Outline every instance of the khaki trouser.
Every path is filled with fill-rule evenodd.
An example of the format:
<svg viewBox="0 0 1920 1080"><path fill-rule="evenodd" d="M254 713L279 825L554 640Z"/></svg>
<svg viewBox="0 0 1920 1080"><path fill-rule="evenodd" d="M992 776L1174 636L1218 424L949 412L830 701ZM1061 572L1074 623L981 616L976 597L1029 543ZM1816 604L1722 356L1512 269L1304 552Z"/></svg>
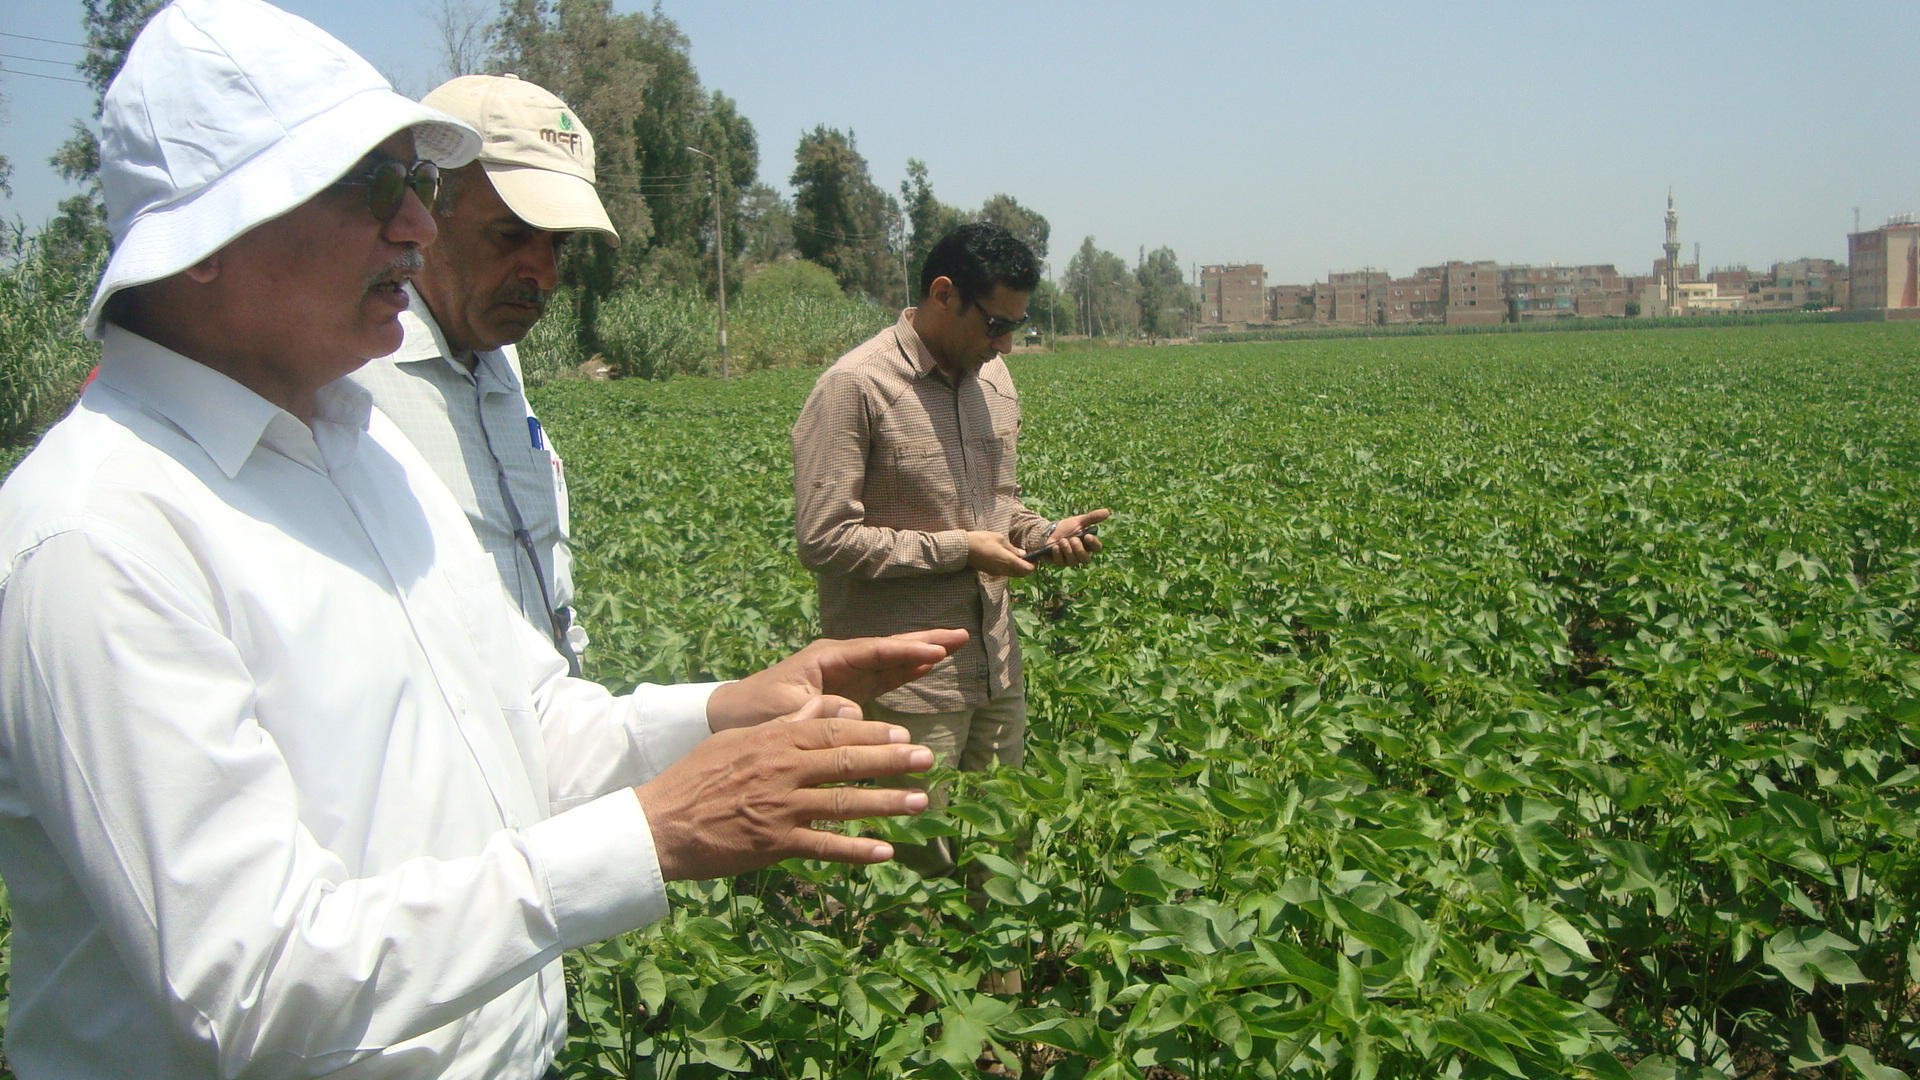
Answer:
<svg viewBox="0 0 1920 1080"><path fill-rule="evenodd" d="M982 772L995 762L1014 767L1023 762L1027 711L1024 696L995 699L984 706L945 713L904 713L875 704L862 707L866 718L896 724L910 730L914 742L933 750L935 765L953 766L964 772ZM940 837L921 845L895 844L895 859L925 876L952 877L957 862L949 838ZM877 779L876 786L927 789L925 777L917 773ZM943 808L949 800L943 784L929 790L929 809Z"/></svg>

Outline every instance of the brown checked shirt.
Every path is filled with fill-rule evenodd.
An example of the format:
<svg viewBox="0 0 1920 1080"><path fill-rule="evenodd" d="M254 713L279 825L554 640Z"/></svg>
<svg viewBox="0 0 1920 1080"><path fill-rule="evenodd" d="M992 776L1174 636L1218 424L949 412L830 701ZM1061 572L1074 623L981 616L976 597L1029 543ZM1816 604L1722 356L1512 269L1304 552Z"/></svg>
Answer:
<svg viewBox="0 0 1920 1080"><path fill-rule="evenodd" d="M838 638L960 627L972 634L968 644L924 677L877 700L887 707L914 713L951 712L1022 692L1021 666L1005 578L968 569L966 531L992 529L1026 550L1041 546L1053 523L1024 507L1016 480L1016 444L1021 424L1018 398L1006 365L998 356L950 384L911 325L911 308L895 324L846 354L820 375L792 432L799 559L818 577L821 622L825 635Z"/></svg>

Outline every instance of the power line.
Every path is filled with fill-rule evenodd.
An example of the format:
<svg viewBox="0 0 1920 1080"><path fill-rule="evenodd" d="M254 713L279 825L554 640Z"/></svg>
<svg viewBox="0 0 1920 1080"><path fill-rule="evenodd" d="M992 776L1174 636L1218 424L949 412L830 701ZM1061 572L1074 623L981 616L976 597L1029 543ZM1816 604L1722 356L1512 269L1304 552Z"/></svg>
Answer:
<svg viewBox="0 0 1920 1080"><path fill-rule="evenodd" d="M883 234L853 235L833 230L803 224L795 220L791 227L819 235L854 242L863 242L877 240L890 240L890 236Z"/></svg>
<svg viewBox="0 0 1920 1080"><path fill-rule="evenodd" d="M14 59L47 64L65 68L72 68L72 64L68 62L51 60L23 55L0 52L0 58Z"/></svg>
<svg viewBox="0 0 1920 1080"><path fill-rule="evenodd" d="M0 66L0 70L8 74L20 75L54 81L60 81L73 83L81 85L92 85L85 80L46 75L35 72L4 68Z"/></svg>
<svg viewBox="0 0 1920 1080"><path fill-rule="evenodd" d="M8 32L0 32L0 37L6 37L91 50L98 47L83 44L36 37Z"/></svg>

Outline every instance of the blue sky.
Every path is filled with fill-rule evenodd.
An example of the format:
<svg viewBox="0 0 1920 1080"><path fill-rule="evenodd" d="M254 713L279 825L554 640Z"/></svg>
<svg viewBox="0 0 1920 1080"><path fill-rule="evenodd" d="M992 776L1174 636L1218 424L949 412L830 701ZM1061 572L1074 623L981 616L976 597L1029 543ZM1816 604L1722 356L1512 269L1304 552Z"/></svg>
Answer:
<svg viewBox="0 0 1920 1080"><path fill-rule="evenodd" d="M1262 261L1277 284L1370 266L1399 274L1452 258L1541 263L1614 262L1623 272L1645 273L1659 253L1666 193L1674 188L1688 258L1697 242L1709 267L1816 255L1842 259L1856 206L1863 227L1920 207L1919 5L1911 0L1773 3L1290 3L998 2L940 6L856 0L662 0L688 37L702 82L734 97L761 137L763 179L784 190L797 138L818 123L854 132L879 184L896 192L909 156L924 159L942 201L969 207L1002 190L1049 217L1056 273L1086 235L1131 261L1142 247L1172 246L1183 264ZM42 163L92 101L87 87L25 75L73 72L0 56L0 93L8 97L0 149L14 161L14 196L0 211L37 224L70 189ZM409 93L423 93L443 76L429 0L294 0L284 4L357 48ZM81 41L78 0L0 0L0 30L59 41ZM0 53L72 61L76 49L0 36Z"/></svg>

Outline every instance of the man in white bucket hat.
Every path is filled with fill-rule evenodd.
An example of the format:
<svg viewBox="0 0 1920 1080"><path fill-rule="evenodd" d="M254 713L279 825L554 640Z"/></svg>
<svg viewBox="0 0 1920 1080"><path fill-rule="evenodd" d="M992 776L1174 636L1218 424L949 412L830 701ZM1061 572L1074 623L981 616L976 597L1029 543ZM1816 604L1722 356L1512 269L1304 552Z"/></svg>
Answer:
<svg viewBox="0 0 1920 1080"><path fill-rule="evenodd" d="M399 350L362 368L352 377L373 394L375 405L399 426L453 492L524 616L553 641L576 675L587 637L574 618L566 484L560 455L527 401L516 345L542 316L559 276L559 251L578 234L620 239L596 192L592 134L560 97L510 74L461 76L445 83L422 100L479 130L483 140L476 160L446 175L437 217L439 237L409 288L413 302L400 319L405 337Z"/></svg>
<svg viewBox="0 0 1920 1080"><path fill-rule="evenodd" d="M666 880L738 873L795 855L868 863L890 856L886 843L811 829L811 822L919 811L925 796L897 790L821 786L926 767L931 757L894 726L862 721L854 703L923 673L965 639L960 631L815 645L738 683L643 688L623 699L565 675L560 658L514 611L458 506L414 448L343 374L398 345L406 284L431 240L437 167L461 165L478 146L471 129L394 93L366 63L315 27L255 0L176 0L143 30L105 99L102 176L116 249L86 321L103 346L99 378L0 489L0 864L13 908L6 1058L19 1077L539 1077L566 1033L560 953L661 917Z"/></svg>

